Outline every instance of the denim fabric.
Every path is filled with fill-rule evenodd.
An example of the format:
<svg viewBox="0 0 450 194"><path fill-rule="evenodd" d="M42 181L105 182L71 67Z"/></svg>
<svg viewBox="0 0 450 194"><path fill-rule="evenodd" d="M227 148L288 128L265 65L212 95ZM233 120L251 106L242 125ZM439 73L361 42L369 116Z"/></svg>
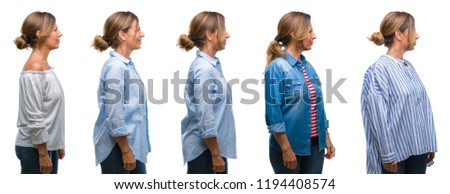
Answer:
<svg viewBox="0 0 450 194"><path fill-rule="evenodd" d="M20 160L21 166L21 174L41 174L39 168L40 170L39 159L39 154L37 149L32 147L27 147L15 146L15 150L17 158ZM58 170L59 151L48 151L48 153L52 163L52 170L51 174L57 174Z"/></svg>
<svg viewBox="0 0 450 194"><path fill-rule="evenodd" d="M407 159L397 163L397 172L395 173L388 172L385 168L382 169L382 173L385 174L424 174L426 173L427 165L428 154L423 154L419 155L416 155L408 157Z"/></svg>
<svg viewBox="0 0 450 194"><path fill-rule="evenodd" d="M195 159L190 161L186 164L188 164L187 174L227 174L228 172L228 163L226 158L222 157L225 162L225 170L222 172L216 172L211 169L213 168L212 161L212 157L209 149L207 149L199 156Z"/></svg>
<svg viewBox="0 0 450 194"><path fill-rule="evenodd" d="M296 155L305 156L310 155L311 141L311 106L310 93L301 67L305 67L307 74L315 89L317 98L317 104L316 108L317 112L317 120L319 144L319 150L323 150L326 146L326 131L328 127L328 122L324 107L323 96L320 79L312 65L307 61L305 57L301 55L300 61L295 58L285 51L286 57L280 57L270 63L265 72L265 106L266 110L265 115L267 127L270 133L285 133L293 150ZM282 151L275 137L271 134L270 141L270 146L280 151Z"/></svg>
<svg viewBox="0 0 450 194"><path fill-rule="evenodd" d="M285 167L283 161L282 152L272 147L269 148L269 155L272 166L275 174L321 174L322 172L324 160L324 155L325 151L323 149L319 152L318 139L314 137L311 144L311 154L308 156L302 156L296 155L297 161L297 167L292 170Z"/></svg>
<svg viewBox="0 0 450 194"><path fill-rule="evenodd" d="M136 167L133 171L128 171L123 168L123 162L122 153L120 148L117 143L111 152L108 156L101 164L101 168L102 174L146 174L146 167L145 163L136 160Z"/></svg>

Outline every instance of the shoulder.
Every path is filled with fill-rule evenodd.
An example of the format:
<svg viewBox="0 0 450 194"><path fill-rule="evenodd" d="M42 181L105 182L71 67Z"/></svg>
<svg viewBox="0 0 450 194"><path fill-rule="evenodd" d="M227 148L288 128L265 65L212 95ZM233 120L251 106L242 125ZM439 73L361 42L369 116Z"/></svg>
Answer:
<svg viewBox="0 0 450 194"><path fill-rule="evenodd" d="M120 60L114 57L110 57L104 64L103 67L103 71L122 71L127 68L126 67L125 63L124 63Z"/></svg>
<svg viewBox="0 0 450 194"><path fill-rule="evenodd" d="M214 66L208 61L200 57L197 57L191 64L190 69L189 71L195 74L211 74L214 70Z"/></svg>
<svg viewBox="0 0 450 194"><path fill-rule="evenodd" d="M292 69L292 67L285 58L281 57L278 57L278 58L272 61L268 66L266 70L267 71L275 71L286 72L290 72Z"/></svg>
<svg viewBox="0 0 450 194"><path fill-rule="evenodd" d="M47 61L35 60L29 60L31 61L27 61L23 68L23 71L27 71L42 72L50 70L51 68L48 63Z"/></svg>

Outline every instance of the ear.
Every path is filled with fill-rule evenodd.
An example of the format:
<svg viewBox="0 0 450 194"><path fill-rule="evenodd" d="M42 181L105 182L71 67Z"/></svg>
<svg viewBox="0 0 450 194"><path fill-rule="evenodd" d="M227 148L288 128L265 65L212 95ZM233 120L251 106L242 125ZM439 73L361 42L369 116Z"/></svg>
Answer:
<svg viewBox="0 0 450 194"><path fill-rule="evenodd" d="M291 38L290 36L291 40L293 40L296 35L296 33L295 32L291 32L290 34Z"/></svg>
<svg viewBox="0 0 450 194"><path fill-rule="evenodd" d="M402 34L398 29L397 32L396 30L394 34L396 39L401 41L402 39Z"/></svg>
<svg viewBox="0 0 450 194"><path fill-rule="evenodd" d="M207 40L210 40L211 41L213 37L213 33L209 30L208 30L205 32Z"/></svg>
<svg viewBox="0 0 450 194"><path fill-rule="evenodd" d="M36 30L35 36L39 39L41 35L41 31L39 29L37 32Z"/></svg>
<svg viewBox="0 0 450 194"><path fill-rule="evenodd" d="M122 30L120 30L118 34L119 38L121 41L125 41L126 39L126 34L125 36L126 33Z"/></svg>

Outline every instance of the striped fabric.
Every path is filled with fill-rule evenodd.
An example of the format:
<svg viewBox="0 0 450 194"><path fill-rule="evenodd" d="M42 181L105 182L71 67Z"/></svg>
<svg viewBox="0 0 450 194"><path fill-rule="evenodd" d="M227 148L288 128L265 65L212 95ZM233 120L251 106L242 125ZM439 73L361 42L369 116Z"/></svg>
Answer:
<svg viewBox="0 0 450 194"><path fill-rule="evenodd" d="M307 74L305 67L303 65L302 70L305 78L305 82L306 82L310 93L311 107L310 112L311 110L311 138L316 137L318 136L317 117L317 108L316 110L317 104L317 98L315 89Z"/></svg>
<svg viewBox="0 0 450 194"><path fill-rule="evenodd" d="M425 89L416 71L409 61L397 59L387 55L382 55L375 64L369 67L364 77L361 100L361 108L366 138L367 163L366 164L368 174L382 173L382 163L397 161L402 161L413 155L418 155L430 152L436 152L437 148L436 137L431 106Z"/></svg>

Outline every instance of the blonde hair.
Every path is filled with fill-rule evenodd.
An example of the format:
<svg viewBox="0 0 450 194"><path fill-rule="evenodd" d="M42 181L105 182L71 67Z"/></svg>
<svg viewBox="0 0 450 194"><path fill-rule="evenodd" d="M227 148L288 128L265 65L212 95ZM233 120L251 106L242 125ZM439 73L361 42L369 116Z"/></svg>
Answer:
<svg viewBox="0 0 450 194"><path fill-rule="evenodd" d="M22 36L16 37L13 41L17 48L21 50L30 47L34 49L36 46L42 44L45 40L51 33L56 25L56 20L54 16L50 13L46 12L41 12L35 11L28 15L25 19L22 25L21 30ZM40 37L37 37L36 34L40 30Z"/></svg>
<svg viewBox="0 0 450 194"><path fill-rule="evenodd" d="M270 43L267 50L267 61L266 68L271 62L277 58L285 55L282 49L283 46L287 46L289 44L293 41L300 43L306 38L309 26L311 25L311 16L305 13L296 11L292 11L282 16L278 24L277 32L277 36ZM291 34L294 34L294 37L291 37ZM303 44L299 44L300 46Z"/></svg>
<svg viewBox="0 0 450 194"><path fill-rule="evenodd" d="M221 42L225 41L226 38L225 33L226 33L225 26L225 19L223 15L217 12L205 11L196 15L190 22L189 31L188 35L184 34L180 35L180 36L177 42L177 46L183 50L188 51L195 47L202 49L206 42L206 31L209 30L212 34L218 30L218 41Z"/></svg>
<svg viewBox="0 0 450 194"><path fill-rule="evenodd" d="M127 32L133 23L135 21L139 22L138 17L134 13L127 11L121 11L114 13L110 16L109 16L105 22L103 30L104 36L96 35L93 41L92 46L97 50L101 52L109 48L110 47L114 49L118 47L120 43L120 40L118 35L120 31Z"/></svg>
<svg viewBox="0 0 450 194"><path fill-rule="evenodd" d="M386 15L382 21L380 25L380 32L374 32L368 39L375 44L379 46L384 44L387 48L391 47L394 41L395 33L398 29L400 32L404 32L407 28L409 33L408 40L410 43L414 42L415 36L415 21L413 16L407 12L403 12L395 11L396 12L391 12Z"/></svg>

